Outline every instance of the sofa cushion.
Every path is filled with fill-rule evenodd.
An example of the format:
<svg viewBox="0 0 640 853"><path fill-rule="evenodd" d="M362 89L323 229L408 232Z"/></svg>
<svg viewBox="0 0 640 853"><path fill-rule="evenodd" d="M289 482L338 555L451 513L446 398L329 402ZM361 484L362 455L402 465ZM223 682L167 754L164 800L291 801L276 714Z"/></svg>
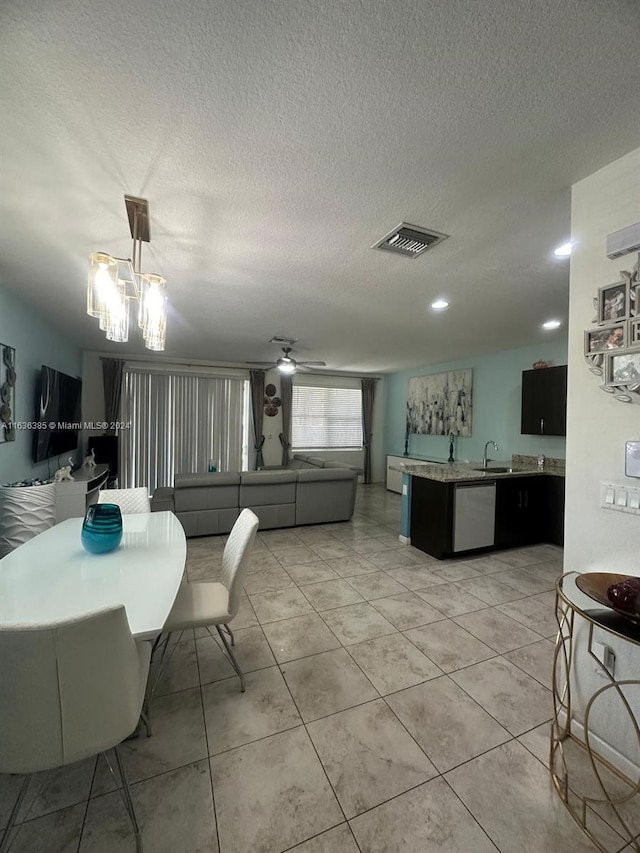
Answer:
<svg viewBox="0 0 640 853"><path fill-rule="evenodd" d="M278 471L254 472L244 472L240 474L241 482L239 496L239 506L253 508L263 506L293 504L296 499L296 489L298 472L286 469Z"/></svg>
<svg viewBox="0 0 640 853"><path fill-rule="evenodd" d="M344 467L337 467L317 469L304 469L296 472L299 483L300 482L329 481L332 480L355 480L357 476L357 471L348 466Z"/></svg>
<svg viewBox="0 0 640 853"><path fill-rule="evenodd" d="M151 511L174 511L175 507L174 496L174 489L169 487L157 487L151 500Z"/></svg>
<svg viewBox="0 0 640 853"><path fill-rule="evenodd" d="M240 475L236 473L208 473L204 474L175 474L175 512L196 511L238 507Z"/></svg>

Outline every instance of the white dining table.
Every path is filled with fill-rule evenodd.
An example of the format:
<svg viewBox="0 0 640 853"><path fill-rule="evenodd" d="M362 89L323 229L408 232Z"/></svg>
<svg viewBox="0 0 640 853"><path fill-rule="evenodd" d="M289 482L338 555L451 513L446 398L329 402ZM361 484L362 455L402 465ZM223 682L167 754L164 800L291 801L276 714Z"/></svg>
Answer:
<svg viewBox="0 0 640 853"><path fill-rule="evenodd" d="M97 555L88 553L81 544L82 518L68 519L31 539L0 560L0 628L31 626L66 620L117 604L125 606L132 634L137 640L152 639L160 634L175 600L183 575L186 558L186 540L183 528L172 511L123 515L123 538L119 548L107 554Z"/></svg>

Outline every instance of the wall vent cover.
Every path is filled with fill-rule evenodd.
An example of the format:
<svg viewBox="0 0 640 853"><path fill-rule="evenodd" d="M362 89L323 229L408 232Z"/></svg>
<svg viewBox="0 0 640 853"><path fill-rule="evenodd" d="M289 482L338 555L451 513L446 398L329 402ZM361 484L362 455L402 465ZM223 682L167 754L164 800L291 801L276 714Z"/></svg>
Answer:
<svg viewBox="0 0 640 853"><path fill-rule="evenodd" d="M395 228L372 246L371 248L392 252L410 258L415 258L423 254L429 249L446 239L448 235L408 223L402 222Z"/></svg>

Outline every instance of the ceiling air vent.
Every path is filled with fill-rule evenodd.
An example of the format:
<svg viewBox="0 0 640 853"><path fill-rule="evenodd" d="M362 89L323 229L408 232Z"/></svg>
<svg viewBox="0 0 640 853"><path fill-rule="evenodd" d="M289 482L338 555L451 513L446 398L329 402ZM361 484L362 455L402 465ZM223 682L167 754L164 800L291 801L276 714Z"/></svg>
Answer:
<svg viewBox="0 0 640 853"><path fill-rule="evenodd" d="M267 342L270 343L277 344L283 346L293 346L293 344L297 342L298 338L290 338L278 336L274 336Z"/></svg>
<svg viewBox="0 0 640 853"><path fill-rule="evenodd" d="M448 235L403 222L374 244L371 248L393 252L400 255L411 258L417 257L448 237Z"/></svg>

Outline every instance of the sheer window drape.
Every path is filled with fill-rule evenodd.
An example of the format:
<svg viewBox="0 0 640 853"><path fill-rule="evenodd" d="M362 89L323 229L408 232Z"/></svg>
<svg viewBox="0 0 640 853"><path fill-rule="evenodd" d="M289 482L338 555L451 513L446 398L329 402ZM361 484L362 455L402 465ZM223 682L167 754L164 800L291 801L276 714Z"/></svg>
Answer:
<svg viewBox="0 0 640 853"><path fill-rule="evenodd" d="M219 471L240 471L244 466L248 433L248 382L242 379L124 370L120 419L131 426L120 433L121 483L124 488L147 486L151 494L158 486L172 486L175 473L207 472L210 459L215 459Z"/></svg>

